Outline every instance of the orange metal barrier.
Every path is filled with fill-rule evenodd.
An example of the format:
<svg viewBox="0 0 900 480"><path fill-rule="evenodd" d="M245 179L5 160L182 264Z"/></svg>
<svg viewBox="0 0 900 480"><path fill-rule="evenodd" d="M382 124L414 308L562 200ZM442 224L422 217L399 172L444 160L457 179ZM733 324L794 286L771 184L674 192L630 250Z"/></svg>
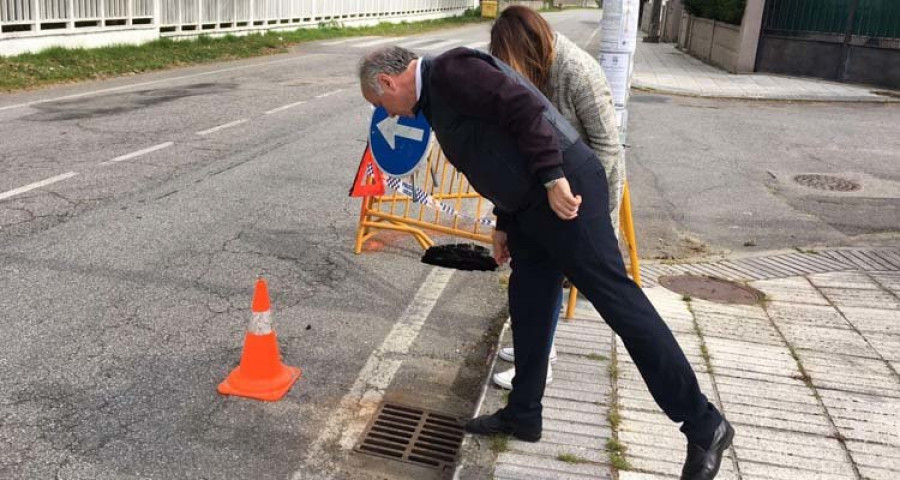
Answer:
<svg viewBox="0 0 900 480"><path fill-rule="evenodd" d="M453 167L435 144L428 155L421 185L416 181L413 185L461 215L456 215L416 202L409 196L390 189L381 195L363 197L354 251L358 254L362 252L364 243L382 230L400 231L412 235L423 249L435 245L428 232L454 236L490 245L492 228L481 221L485 215L491 216L491 204L477 193L462 174ZM641 287L640 268L632 212L629 185L625 181L620 217L620 225L623 241L629 253L629 270L636 284ZM573 318L578 291L574 286L570 289L565 318ZM374 177L370 172L364 181L368 184L374 183Z"/></svg>
<svg viewBox="0 0 900 480"><path fill-rule="evenodd" d="M466 178L450 164L439 148L435 147L429 152L426 162L424 178L420 184L417 180L414 185L457 212L461 212L464 216L449 214L423 204L413 202L412 198L392 190L380 196L363 197L354 253L361 253L363 244L380 230L400 231L411 234L424 249L434 245L428 231L450 235L484 243L490 244L492 227L476 221L492 214L490 204L473 189Z"/></svg>

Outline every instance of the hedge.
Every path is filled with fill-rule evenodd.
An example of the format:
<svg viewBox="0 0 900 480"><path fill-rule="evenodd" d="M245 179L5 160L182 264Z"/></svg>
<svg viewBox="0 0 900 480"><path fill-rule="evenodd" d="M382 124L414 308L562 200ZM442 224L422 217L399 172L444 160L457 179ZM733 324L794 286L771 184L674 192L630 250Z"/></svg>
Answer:
<svg viewBox="0 0 900 480"><path fill-rule="evenodd" d="M685 0L685 7L690 14L700 17L711 19L736 25L740 25L742 20L746 2L746 0Z"/></svg>

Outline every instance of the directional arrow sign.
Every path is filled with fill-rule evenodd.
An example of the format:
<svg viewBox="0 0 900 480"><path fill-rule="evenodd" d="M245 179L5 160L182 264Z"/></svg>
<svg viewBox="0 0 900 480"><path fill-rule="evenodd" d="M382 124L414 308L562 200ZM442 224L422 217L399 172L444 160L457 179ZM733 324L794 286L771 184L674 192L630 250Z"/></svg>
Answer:
<svg viewBox="0 0 900 480"><path fill-rule="evenodd" d="M425 134L424 130L400 124L399 117L388 117L376 124L378 129L387 142L391 149L396 149L396 140L397 136L421 142Z"/></svg>
<svg viewBox="0 0 900 480"><path fill-rule="evenodd" d="M370 126L370 143L374 159L379 168L387 175L393 177L401 177L409 174L417 168L424 159L429 149L431 137L431 128L427 121L421 113L416 118L398 117L390 117L383 108L379 107L374 110Z"/></svg>

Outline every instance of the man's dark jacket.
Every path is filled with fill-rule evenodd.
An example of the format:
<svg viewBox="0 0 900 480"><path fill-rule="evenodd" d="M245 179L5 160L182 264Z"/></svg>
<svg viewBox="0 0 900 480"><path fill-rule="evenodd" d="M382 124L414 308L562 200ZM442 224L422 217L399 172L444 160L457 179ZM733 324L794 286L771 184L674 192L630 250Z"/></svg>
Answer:
<svg viewBox="0 0 900 480"><path fill-rule="evenodd" d="M430 123L444 152L453 165L464 174L477 191L495 204L498 217L498 229L503 229L507 214L514 213L547 196L543 183L563 176L563 163L579 163L594 155L580 139L577 132L536 87L506 64L492 56L473 49L457 48L433 58L422 57L422 92L414 111L421 110Z"/></svg>

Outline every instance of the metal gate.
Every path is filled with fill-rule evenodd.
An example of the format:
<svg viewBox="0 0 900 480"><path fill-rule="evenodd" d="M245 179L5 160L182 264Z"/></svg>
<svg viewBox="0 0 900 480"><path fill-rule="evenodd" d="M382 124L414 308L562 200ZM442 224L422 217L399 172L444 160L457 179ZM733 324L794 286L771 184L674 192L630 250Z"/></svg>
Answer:
<svg viewBox="0 0 900 480"><path fill-rule="evenodd" d="M894 0L767 0L759 45L756 69L760 71L815 77L848 82L876 84L896 88L900 87L900 1Z"/></svg>

